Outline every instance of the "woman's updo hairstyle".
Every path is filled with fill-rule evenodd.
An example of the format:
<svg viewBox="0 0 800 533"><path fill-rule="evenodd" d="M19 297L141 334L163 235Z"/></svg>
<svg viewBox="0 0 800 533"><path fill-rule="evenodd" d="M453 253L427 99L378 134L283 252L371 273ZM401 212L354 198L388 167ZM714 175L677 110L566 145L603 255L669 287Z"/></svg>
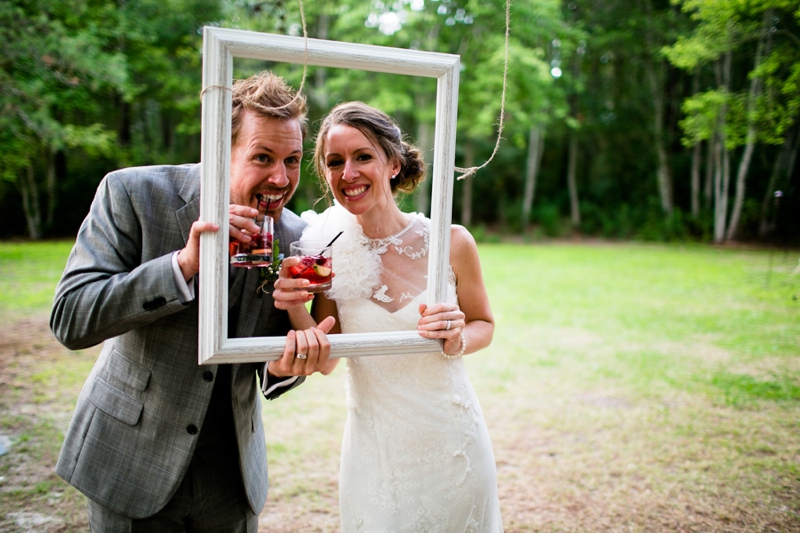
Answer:
<svg viewBox="0 0 800 533"><path fill-rule="evenodd" d="M404 140L401 130L389 115L362 102L355 101L341 104L333 108L323 121L318 133L314 157L314 166L326 189L327 183L324 178L326 169L325 158L325 147L328 133L334 125L347 125L358 130L375 145L381 148L389 161L395 160L400 163L401 169L395 178L391 180L391 192L412 193L425 176L426 167L419 149Z"/></svg>

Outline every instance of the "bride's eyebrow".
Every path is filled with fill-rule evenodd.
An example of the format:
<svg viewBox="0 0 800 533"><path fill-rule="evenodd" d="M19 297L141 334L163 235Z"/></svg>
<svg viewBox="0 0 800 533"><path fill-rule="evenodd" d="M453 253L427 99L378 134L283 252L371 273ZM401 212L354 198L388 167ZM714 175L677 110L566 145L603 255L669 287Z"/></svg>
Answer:
<svg viewBox="0 0 800 533"><path fill-rule="evenodd" d="M362 147L359 147L351 151L354 154L358 154L364 152L368 152L376 154L380 154L380 151L376 149L372 146L366 146ZM338 152L329 152L325 154L325 158L332 157L344 157Z"/></svg>

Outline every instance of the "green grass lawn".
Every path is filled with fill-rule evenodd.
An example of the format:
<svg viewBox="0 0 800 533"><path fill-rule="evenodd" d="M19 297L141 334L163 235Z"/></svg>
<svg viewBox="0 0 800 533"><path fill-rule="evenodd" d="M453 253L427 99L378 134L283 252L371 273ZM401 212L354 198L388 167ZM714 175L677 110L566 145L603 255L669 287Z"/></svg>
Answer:
<svg viewBox="0 0 800 533"><path fill-rule="evenodd" d="M714 395L721 391L729 400L800 400L796 359L800 349L800 277L789 276L796 257L778 257L767 287L768 253L696 247L630 245L618 246L521 246L501 245L482 248L482 258L499 332L492 350L500 349L506 357L499 361L497 371L506 380L516 365L548 368L547 372L577 371L583 380L594 382L611 380L643 394L658 394L677 389ZM591 351L576 349L574 343L609 352L598 361L587 360ZM549 347L546 353L535 350L537 346Z"/></svg>
<svg viewBox="0 0 800 533"><path fill-rule="evenodd" d="M538 243L480 245L483 269L497 325L493 345L466 360L492 434L506 531L800 531L800 275L791 277L800 254L687 245ZM60 518L48 531L84 530L81 501L51 474L52 465L24 478L16 475L25 458L45 465L56 457L61 433L95 352L74 353L58 347L36 349L49 339L46 323L54 286L66 261L70 243L0 244L0 316L6 333L31 316L42 331L32 336L29 349L3 354L0 370L2 432L16 442L24 435L24 454L16 443L0 463L0 531L25 531L14 523L18 508ZM298 390L264 406L270 465L271 492L261 520L261 532L336 531L338 522L337 483L339 441L344 420L344 364L328 377L314 376Z"/></svg>
<svg viewBox="0 0 800 533"><path fill-rule="evenodd" d="M25 243L0 243L0 312L30 313L49 312L53 300L55 285L63 272L72 242L57 241L33 244Z"/></svg>

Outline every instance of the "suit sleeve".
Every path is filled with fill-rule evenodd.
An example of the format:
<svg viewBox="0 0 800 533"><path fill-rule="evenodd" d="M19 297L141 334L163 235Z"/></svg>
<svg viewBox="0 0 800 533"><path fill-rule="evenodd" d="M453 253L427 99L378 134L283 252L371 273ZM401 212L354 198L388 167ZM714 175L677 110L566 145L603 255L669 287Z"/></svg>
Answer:
<svg viewBox="0 0 800 533"><path fill-rule="evenodd" d="M164 240L177 230L162 219L173 214L147 202L133 202L121 179L112 173L106 176L99 187L89 213L82 225L62 276L58 284L50 321L51 328L56 338L69 349L82 349L148 324L165 316L185 309L173 277L170 249L160 255L154 254L154 250L144 250L143 242L147 229L144 224L159 224L157 217L161 217Z"/></svg>

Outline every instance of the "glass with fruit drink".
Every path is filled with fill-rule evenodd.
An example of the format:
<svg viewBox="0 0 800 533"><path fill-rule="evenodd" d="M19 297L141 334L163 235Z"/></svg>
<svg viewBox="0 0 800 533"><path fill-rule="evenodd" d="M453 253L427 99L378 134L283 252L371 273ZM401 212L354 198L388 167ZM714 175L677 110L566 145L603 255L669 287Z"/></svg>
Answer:
<svg viewBox="0 0 800 533"><path fill-rule="evenodd" d="M250 235L251 239L248 243L232 239L229 244L230 248L230 261L233 266L245 267L249 268L266 266L272 263L273 257L273 246L274 224L272 217L264 214L261 220L256 219L256 224L260 227L260 232Z"/></svg>
<svg viewBox="0 0 800 533"><path fill-rule="evenodd" d="M300 262L290 268L290 274L292 278L301 278L309 280L310 284L305 290L309 292L321 292L331 288L332 258L332 246L324 241L305 240L291 243L290 248L291 255L299 258Z"/></svg>

